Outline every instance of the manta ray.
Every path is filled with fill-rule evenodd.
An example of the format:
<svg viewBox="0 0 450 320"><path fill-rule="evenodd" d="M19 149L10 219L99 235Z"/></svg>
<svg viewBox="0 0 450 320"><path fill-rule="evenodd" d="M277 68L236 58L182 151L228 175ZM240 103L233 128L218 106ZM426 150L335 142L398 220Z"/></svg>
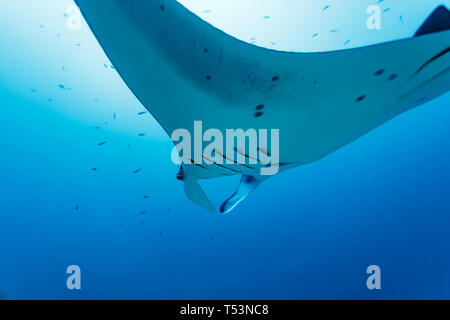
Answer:
<svg viewBox="0 0 450 320"><path fill-rule="evenodd" d="M192 129L194 121L202 120L204 127L221 129L232 128L279 128L279 172L319 160L399 115L447 92L450 86L450 11L444 6L440 6L431 13L421 27L410 38L368 46L338 51L311 53L283 52L255 46L236 39L204 21L174 0L75 0L98 41L128 87L165 130L169 134L178 128ZM177 178L183 181L185 193L190 200L210 211L216 210L198 183L202 179L241 175L241 181L235 193L220 206L220 212L228 213L269 177L260 175L261 163L252 166L238 163L224 164L203 164L194 161L181 166ZM247 156L245 150L235 150Z"/></svg>

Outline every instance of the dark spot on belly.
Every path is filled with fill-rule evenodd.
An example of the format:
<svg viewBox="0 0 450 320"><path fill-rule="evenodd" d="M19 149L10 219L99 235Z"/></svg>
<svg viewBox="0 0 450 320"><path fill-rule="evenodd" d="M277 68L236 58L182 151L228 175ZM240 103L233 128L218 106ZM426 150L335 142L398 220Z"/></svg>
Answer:
<svg viewBox="0 0 450 320"><path fill-rule="evenodd" d="M366 95L363 95L359 96L356 100L356 102L360 102L364 100L366 97Z"/></svg>
<svg viewBox="0 0 450 320"><path fill-rule="evenodd" d="M387 79L390 81L391 81L397 78L398 75L397 74L393 74Z"/></svg>
<svg viewBox="0 0 450 320"><path fill-rule="evenodd" d="M264 105L262 104L259 105L255 107L257 108L254 109L259 110L263 110L264 109Z"/></svg>
<svg viewBox="0 0 450 320"><path fill-rule="evenodd" d="M204 53L208 53L208 48L205 48L204 51Z"/></svg>
<svg viewBox="0 0 450 320"><path fill-rule="evenodd" d="M254 116L256 118L258 118L262 116L263 114L263 112L256 112Z"/></svg>
<svg viewBox="0 0 450 320"><path fill-rule="evenodd" d="M275 82L279 80L280 79L279 76L274 76L272 79L273 82Z"/></svg>
<svg viewBox="0 0 450 320"><path fill-rule="evenodd" d="M205 79L206 77L206 81L207 79L208 81L212 79L211 75L206 75Z"/></svg>
<svg viewBox="0 0 450 320"><path fill-rule="evenodd" d="M421 103L427 100L427 97L423 97L417 101L419 102L420 103Z"/></svg>
<svg viewBox="0 0 450 320"><path fill-rule="evenodd" d="M164 11L165 10L165 6L163 5L161 5L160 8L161 11Z"/></svg>
<svg viewBox="0 0 450 320"><path fill-rule="evenodd" d="M377 71L373 74L376 76L380 76L385 73L385 70L383 69L381 69Z"/></svg>

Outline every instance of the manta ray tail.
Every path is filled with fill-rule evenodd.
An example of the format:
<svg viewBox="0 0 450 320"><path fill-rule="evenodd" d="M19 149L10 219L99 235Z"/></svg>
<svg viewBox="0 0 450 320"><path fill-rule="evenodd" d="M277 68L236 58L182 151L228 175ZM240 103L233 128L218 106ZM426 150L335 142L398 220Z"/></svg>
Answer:
<svg viewBox="0 0 450 320"><path fill-rule="evenodd" d="M221 205L220 210L221 213L228 213L231 211L241 202L253 191L258 187L263 180L252 176L246 175L242 175L240 183L235 193L227 200Z"/></svg>

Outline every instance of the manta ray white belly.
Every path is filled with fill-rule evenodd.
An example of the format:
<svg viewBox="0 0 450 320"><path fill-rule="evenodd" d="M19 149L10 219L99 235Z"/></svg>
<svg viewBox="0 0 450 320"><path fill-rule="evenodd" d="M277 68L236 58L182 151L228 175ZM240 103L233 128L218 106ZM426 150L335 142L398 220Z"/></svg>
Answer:
<svg viewBox="0 0 450 320"><path fill-rule="evenodd" d="M360 48L323 53L289 53L270 50L249 45L229 36L200 19L174 0L76 0L79 7L103 48L129 87L169 134L178 127L193 130L194 121L201 120L205 129L212 128L223 130L236 128L279 129L280 171L317 160L356 139L399 114L430 100L448 91L450 86L450 12L442 6L435 10L413 38ZM226 175L243 175L237 192L220 207L220 212L229 212L267 177L260 175L259 165L225 164L200 164L193 161L182 166L178 178L184 181L186 194L193 201L211 211L216 210L197 183L198 179L214 178Z"/></svg>

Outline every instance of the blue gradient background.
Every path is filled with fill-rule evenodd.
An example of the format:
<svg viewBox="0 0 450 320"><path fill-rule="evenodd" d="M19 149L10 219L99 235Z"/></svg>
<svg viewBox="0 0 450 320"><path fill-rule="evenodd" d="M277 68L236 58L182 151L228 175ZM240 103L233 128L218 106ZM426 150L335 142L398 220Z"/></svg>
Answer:
<svg viewBox="0 0 450 320"><path fill-rule="evenodd" d="M351 298L360 299L450 298L450 98L447 94L399 117L319 162L291 170L269 180L230 215L211 214L190 203L175 176L178 169L170 160L171 141L150 115L137 116L144 109L121 81L84 22L79 30L68 30L64 13L71 4L71 0L0 0L0 295L6 299L309 299ZM378 4L383 9L381 31L371 31L366 28L366 8L376 0L316 1L255 1L183 0L184 4L203 18L242 40L275 49L298 51L323 51L371 44L411 36L439 3L450 5L450 1L431 1L385 0ZM238 177L203 182L215 204L224 199L235 189ZM380 265L382 273L382 291L369 291L366 287L366 267L372 264ZM73 264L80 265L82 272L82 291L66 290L66 267Z"/></svg>

